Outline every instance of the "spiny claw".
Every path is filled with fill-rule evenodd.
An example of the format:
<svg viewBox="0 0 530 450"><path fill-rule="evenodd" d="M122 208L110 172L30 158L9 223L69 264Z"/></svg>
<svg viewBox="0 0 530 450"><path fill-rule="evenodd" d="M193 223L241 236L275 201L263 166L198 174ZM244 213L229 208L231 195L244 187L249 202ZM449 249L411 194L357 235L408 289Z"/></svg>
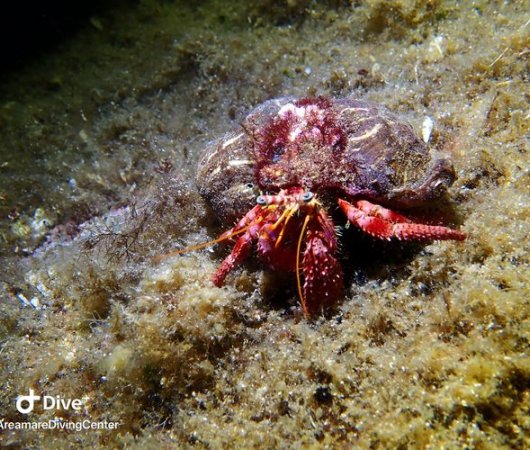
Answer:
<svg viewBox="0 0 530 450"><path fill-rule="evenodd" d="M303 293L298 279L299 293L303 310L306 316L313 316L319 309L330 305L338 298L343 289L343 278L341 266L335 256L337 244L333 223L323 210L319 210L309 221L303 260L302 264L304 277Z"/></svg>
<svg viewBox="0 0 530 450"><path fill-rule="evenodd" d="M355 201L355 206L344 200L338 199L339 205L347 217L350 222L358 227L368 234L381 239L389 240L392 238L396 238L400 240L462 240L466 239L466 233L446 227L415 223L406 217L395 212L378 205L373 204L365 200Z"/></svg>

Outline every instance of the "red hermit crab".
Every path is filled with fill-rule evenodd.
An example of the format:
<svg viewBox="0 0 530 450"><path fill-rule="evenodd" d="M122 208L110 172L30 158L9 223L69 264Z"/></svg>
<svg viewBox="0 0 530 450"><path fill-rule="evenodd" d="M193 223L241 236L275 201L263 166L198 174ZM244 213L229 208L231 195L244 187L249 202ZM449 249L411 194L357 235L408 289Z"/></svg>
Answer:
<svg viewBox="0 0 530 450"><path fill-rule="evenodd" d="M339 208L350 223L376 238L410 240L464 240L465 233L450 228L417 223L392 210L420 206L441 196L456 177L450 160L429 151L424 142L415 135L412 128L382 106L350 98L334 99L319 97L302 99L282 98L267 101L250 112L238 129L209 144L199 166L197 181L200 193L224 222L238 222L213 242L228 240L235 242L231 252L223 261L213 276L214 285L221 286L229 272L250 254L255 244L258 253L266 264L276 270L295 272L303 311L308 317L336 300L343 288L342 268L337 258L337 232L332 217Z"/></svg>

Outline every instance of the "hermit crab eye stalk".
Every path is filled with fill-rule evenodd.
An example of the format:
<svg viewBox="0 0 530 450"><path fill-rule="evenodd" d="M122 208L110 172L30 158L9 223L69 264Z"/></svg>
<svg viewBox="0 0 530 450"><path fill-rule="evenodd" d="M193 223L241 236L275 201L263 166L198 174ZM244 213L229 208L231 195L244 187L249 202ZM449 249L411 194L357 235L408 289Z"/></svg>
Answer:
<svg viewBox="0 0 530 450"><path fill-rule="evenodd" d="M267 203L267 202L264 196L261 195L256 198L256 203L261 206L265 206Z"/></svg>
<svg viewBox="0 0 530 450"><path fill-rule="evenodd" d="M308 202L312 200L314 196L314 193L310 191L306 191L302 196L302 200L307 203Z"/></svg>

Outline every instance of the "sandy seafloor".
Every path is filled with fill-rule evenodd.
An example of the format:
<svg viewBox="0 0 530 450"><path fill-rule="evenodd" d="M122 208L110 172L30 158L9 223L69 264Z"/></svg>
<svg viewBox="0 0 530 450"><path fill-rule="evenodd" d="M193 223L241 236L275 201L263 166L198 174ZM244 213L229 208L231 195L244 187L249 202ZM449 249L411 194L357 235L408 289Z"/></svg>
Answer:
<svg viewBox="0 0 530 450"><path fill-rule="evenodd" d="M80 431L25 431L0 429L2 448L528 448L530 444L530 266L530 201L529 104L530 4L526 1L325 1L293 0L169 2L145 0L92 16L73 36L8 76L0 88L0 236L2 272L0 282L0 418L5 422L79 421L119 421L119 430ZM194 180L198 158L206 143L238 124L252 107L271 97L319 95L356 97L382 103L413 124L419 134L427 116L435 122L429 145L451 154L458 176L444 204L450 224L469 233L467 241L414 245L380 244L351 230L346 232L340 258L347 272L345 297L324 317L307 320L300 311L293 277L278 278L263 268L255 257L230 275L225 288L215 288L209 279L227 248L203 250L153 263L152 257L173 249L213 239L223 229L197 193ZM44 409L39 402L29 416L16 412L15 399L32 389L38 394L82 399L81 411Z"/></svg>

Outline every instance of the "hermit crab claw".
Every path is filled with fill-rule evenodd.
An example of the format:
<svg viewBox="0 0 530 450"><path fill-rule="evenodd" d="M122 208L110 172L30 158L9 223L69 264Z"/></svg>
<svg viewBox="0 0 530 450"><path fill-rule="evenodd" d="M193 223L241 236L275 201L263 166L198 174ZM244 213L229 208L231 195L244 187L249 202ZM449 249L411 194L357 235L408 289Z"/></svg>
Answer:
<svg viewBox="0 0 530 450"><path fill-rule="evenodd" d="M442 226L437 226L415 223L406 217L393 211L372 203L366 200L359 200L352 204L339 198L338 202L340 207L350 222L365 232L377 238L389 240L392 238L396 238L400 240L465 240L467 235L463 232Z"/></svg>
<svg viewBox="0 0 530 450"><path fill-rule="evenodd" d="M305 240L305 248L301 265L304 279L303 289L301 285L298 258L297 261L297 281L302 308L306 316L312 316L320 310L333 304L343 291L343 276L341 267L335 256L337 245L336 236L333 223L327 214L320 208L311 216L307 216L300 238L297 255L300 255L301 241ZM304 230L307 225L307 231L304 237Z"/></svg>

